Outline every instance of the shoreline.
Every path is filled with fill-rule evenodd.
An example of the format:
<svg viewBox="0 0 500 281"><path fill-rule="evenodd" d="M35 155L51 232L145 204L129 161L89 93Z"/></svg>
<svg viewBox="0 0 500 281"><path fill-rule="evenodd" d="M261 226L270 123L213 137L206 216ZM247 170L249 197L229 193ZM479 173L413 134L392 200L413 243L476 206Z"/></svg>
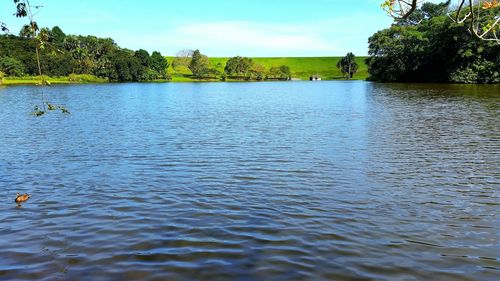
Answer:
<svg viewBox="0 0 500 281"><path fill-rule="evenodd" d="M228 79L225 81L218 79L190 79L190 78L166 80L137 81L126 81L122 82L114 81L104 81L100 80L90 81L71 81L66 77L50 77L46 80L52 85L68 85L91 84L104 84L127 83L239 83L248 83L271 82L309 82L314 83L326 81L368 81L365 79L324 79L320 81L313 81L298 79L295 78L291 80L246 80ZM36 77L31 77L26 79L5 79L0 83L0 87L5 86L15 86L40 85L40 80Z"/></svg>

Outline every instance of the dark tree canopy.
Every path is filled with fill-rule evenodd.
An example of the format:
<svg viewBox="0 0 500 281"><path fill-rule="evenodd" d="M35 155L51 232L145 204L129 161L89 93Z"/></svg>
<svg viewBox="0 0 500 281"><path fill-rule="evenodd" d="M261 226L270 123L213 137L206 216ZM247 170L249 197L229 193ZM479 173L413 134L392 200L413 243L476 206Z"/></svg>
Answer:
<svg viewBox="0 0 500 281"><path fill-rule="evenodd" d="M168 77L167 70L169 66L169 64L165 57L161 55L161 53L157 51L154 51L151 56L150 63L151 61L150 68L158 73L159 79L167 79Z"/></svg>
<svg viewBox="0 0 500 281"><path fill-rule="evenodd" d="M5 75L12 76L22 76L25 72L25 68L21 61L18 60L14 58L8 57L0 57L0 71L2 71Z"/></svg>
<svg viewBox="0 0 500 281"><path fill-rule="evenodd" d="M436 4L428 0L384 0L382 6L395 20L397 24L402 24L410 22L417 23L421 20L440 14L444 12L456 23L466 27L466 32L480 40L494 42L500 45L500 17L497 8L500 8L500 1L496 0L458 0L457 6L451 7L452 0L445 1L440 4Z"/></svg>
<svg viewBox="0 0 500 281"><path fill-rule="evenodd" d="M191 61L189 65L189 68L195 77L199 79L203 78L204 74L206 74L206 73L209 68L209 64L208 57L202 54L199 50L195 50L193 53Z"/></svg>
<svg viewBox="0 0 500 281"><path fill-rule="evenodd" d="M349 52L345 57L341 58L337 64L337 68L339 68L344 76L345 76L349 79L352 79L354 74L357 73L358 69L358 64L357 64L355 55L353 53Z"/></svg>
<svg viewBox="0 0 500 281"><path fill-rule="evenodd" d="M45 42L44 48L40 50L41 67L44 74L51 76L67 76L71 74L89 74L114 81L138 81L162 79L168 79L167 69L169 64L160 52L154 52L151 56L146 50L140 50L135 52L120 48L111 38L100 38L93 36L66 35L58 26L51 29L41 28L39 37ZM11 58L20 62L24 69L23 74L30 75L38 75L37 65L34 59L35 41L27 34L31 34L30 27L26 26L23 30L27 30L26 37L20 37L12 35L0 35L0 58ZM3 71L7 76L21 76L21 72Z"/></svg>
<svg viewBox="0 0 500 281"><path fill-rule="evenodd" d="M57 26L56 26L51 29L50 38L51 36L51 41L59 44L63 43L66 36L66 34Z"/></svg>
<svg viewBox="0 0 500 281"><path fill-rule="evenodd" d="M283 66L275 66L271 67L268 73L267 79L274 80L287 80L291 79L291 71L289 67L285 65L281 65Z"/></svg>
<svg viewBox="0 0 500 281"><path fill-rule="evenodd" d="M145 50L141 49L136 51L135 52L134 56L140 61L141 65L145 67L146 68L150 66L151 64L151 59L149 53Z"/></svg>
<svg viewBox="0 0 500 281"><path fill-rule="evenodd" d="M500 46L494 42L484 41L469 35L467 26L456 23L446 15L441 12L439 7L428 4L425 11L416 11L428 14L430 17L414 24L394 25L387 29L378 32L369 38L369 53L370 57L367 62L371 79L379 81L455 82L462 83L500 83ZM488 12L498 12L500 7Z"/></svg>
<svg viewBox="0 0 500 281"><path fill-rule="evenodd" d="M230 58L226 63L225 69L224 69L226 74L230 77L239 78L245 78L249 76L250 69L251 69L254 63L253 62L251 58L237 56L237 57Z"/></svg>

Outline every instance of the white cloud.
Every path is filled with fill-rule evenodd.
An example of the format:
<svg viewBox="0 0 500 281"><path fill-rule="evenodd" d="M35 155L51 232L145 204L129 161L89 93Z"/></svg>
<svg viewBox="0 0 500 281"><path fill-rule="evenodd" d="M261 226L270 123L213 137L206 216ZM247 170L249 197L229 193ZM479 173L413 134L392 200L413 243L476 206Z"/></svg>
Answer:
<svg viewBox="0 0 500 281"><path fill-rule="evenodd" d="M338 50L336 45L321 38L313 28L309 29L300 26L280 24L267 24L251 22L227 21L220 22L194 23L189 23L177 26L161 34L149 35L139 35L138 43L144 47L153 48L168 48L168 53L174 52L180 49L189 48L198 48L204 52L211 56L246 55L250 56L265 53L267 56L289 54L295 54L302 53L306 50L317 53L317 52L332 53Z"/></svg>
<svg viewBox="0 0 500 281"><path fill-rule="evenodd" d="M344 18L338 18L326 21L290 24L242 21L195 22L177 23L172 28L159 26L156 30L165 30L157 34L139 34L131 37L124 34L118 35L117 40L119 44L135 49L144 48L150 50L159 50L166 54L174 54L179 50L189 48L193 49L197 48L209 56L232 56L236 55L251 56L327 56L340 55L350 51L361 55L366 54L368 37L379 29L387 25L387 23L366 24L371 21L365 17L360 22L360 16L351 16Z"/></svg>

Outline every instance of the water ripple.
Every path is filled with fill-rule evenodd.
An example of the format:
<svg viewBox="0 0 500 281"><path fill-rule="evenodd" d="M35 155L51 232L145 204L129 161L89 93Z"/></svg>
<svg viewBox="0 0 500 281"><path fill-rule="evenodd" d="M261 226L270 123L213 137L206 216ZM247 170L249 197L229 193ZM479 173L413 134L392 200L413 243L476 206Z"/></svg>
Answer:
<svg viewBox="0 0 500 281"><path fill-rule="evenodd" d="M19 86L0 89L0 103L5 105L0 113L0 199L0 280L432 280L498 280L500 265L500 171L498 167L500 157L499 86L420 85L387 85L358 82L298 83L137 84L55 86L45 91L48 99L71 109L73 115L50 114L40 119L27 115L30 105L38 101L39 88ZM28 203L19 208L11 201L17 191L34 194Z"/></svg>

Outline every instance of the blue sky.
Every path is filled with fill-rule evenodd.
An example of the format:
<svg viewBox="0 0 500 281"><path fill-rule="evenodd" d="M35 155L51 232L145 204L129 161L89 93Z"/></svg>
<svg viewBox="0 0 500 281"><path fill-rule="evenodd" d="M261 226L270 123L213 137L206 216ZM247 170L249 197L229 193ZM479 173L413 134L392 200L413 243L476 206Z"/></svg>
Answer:
<svg viewBox="0 0 500 281"><path fill-rule="evenodd" d="M343 55L350 51L358 55L367 55L367 40L374 32L390 26L391 20L380 7L381 0L203 0L152 0L148 1L90 0L75 1L61 0L31 0L34 5L43 5L37 16L40 26L59 26L68 34L95 35L101 37L112 37L120 46L132 49L158 50L167 55L173 55L182 49L198 49L210 56L232 56L236 55L269 57L274 56L328 56ZM17 32L25 19L13 18L14 6L11 1L3 0L0 9L0 19L8 24L12 32Z"/></svg>

